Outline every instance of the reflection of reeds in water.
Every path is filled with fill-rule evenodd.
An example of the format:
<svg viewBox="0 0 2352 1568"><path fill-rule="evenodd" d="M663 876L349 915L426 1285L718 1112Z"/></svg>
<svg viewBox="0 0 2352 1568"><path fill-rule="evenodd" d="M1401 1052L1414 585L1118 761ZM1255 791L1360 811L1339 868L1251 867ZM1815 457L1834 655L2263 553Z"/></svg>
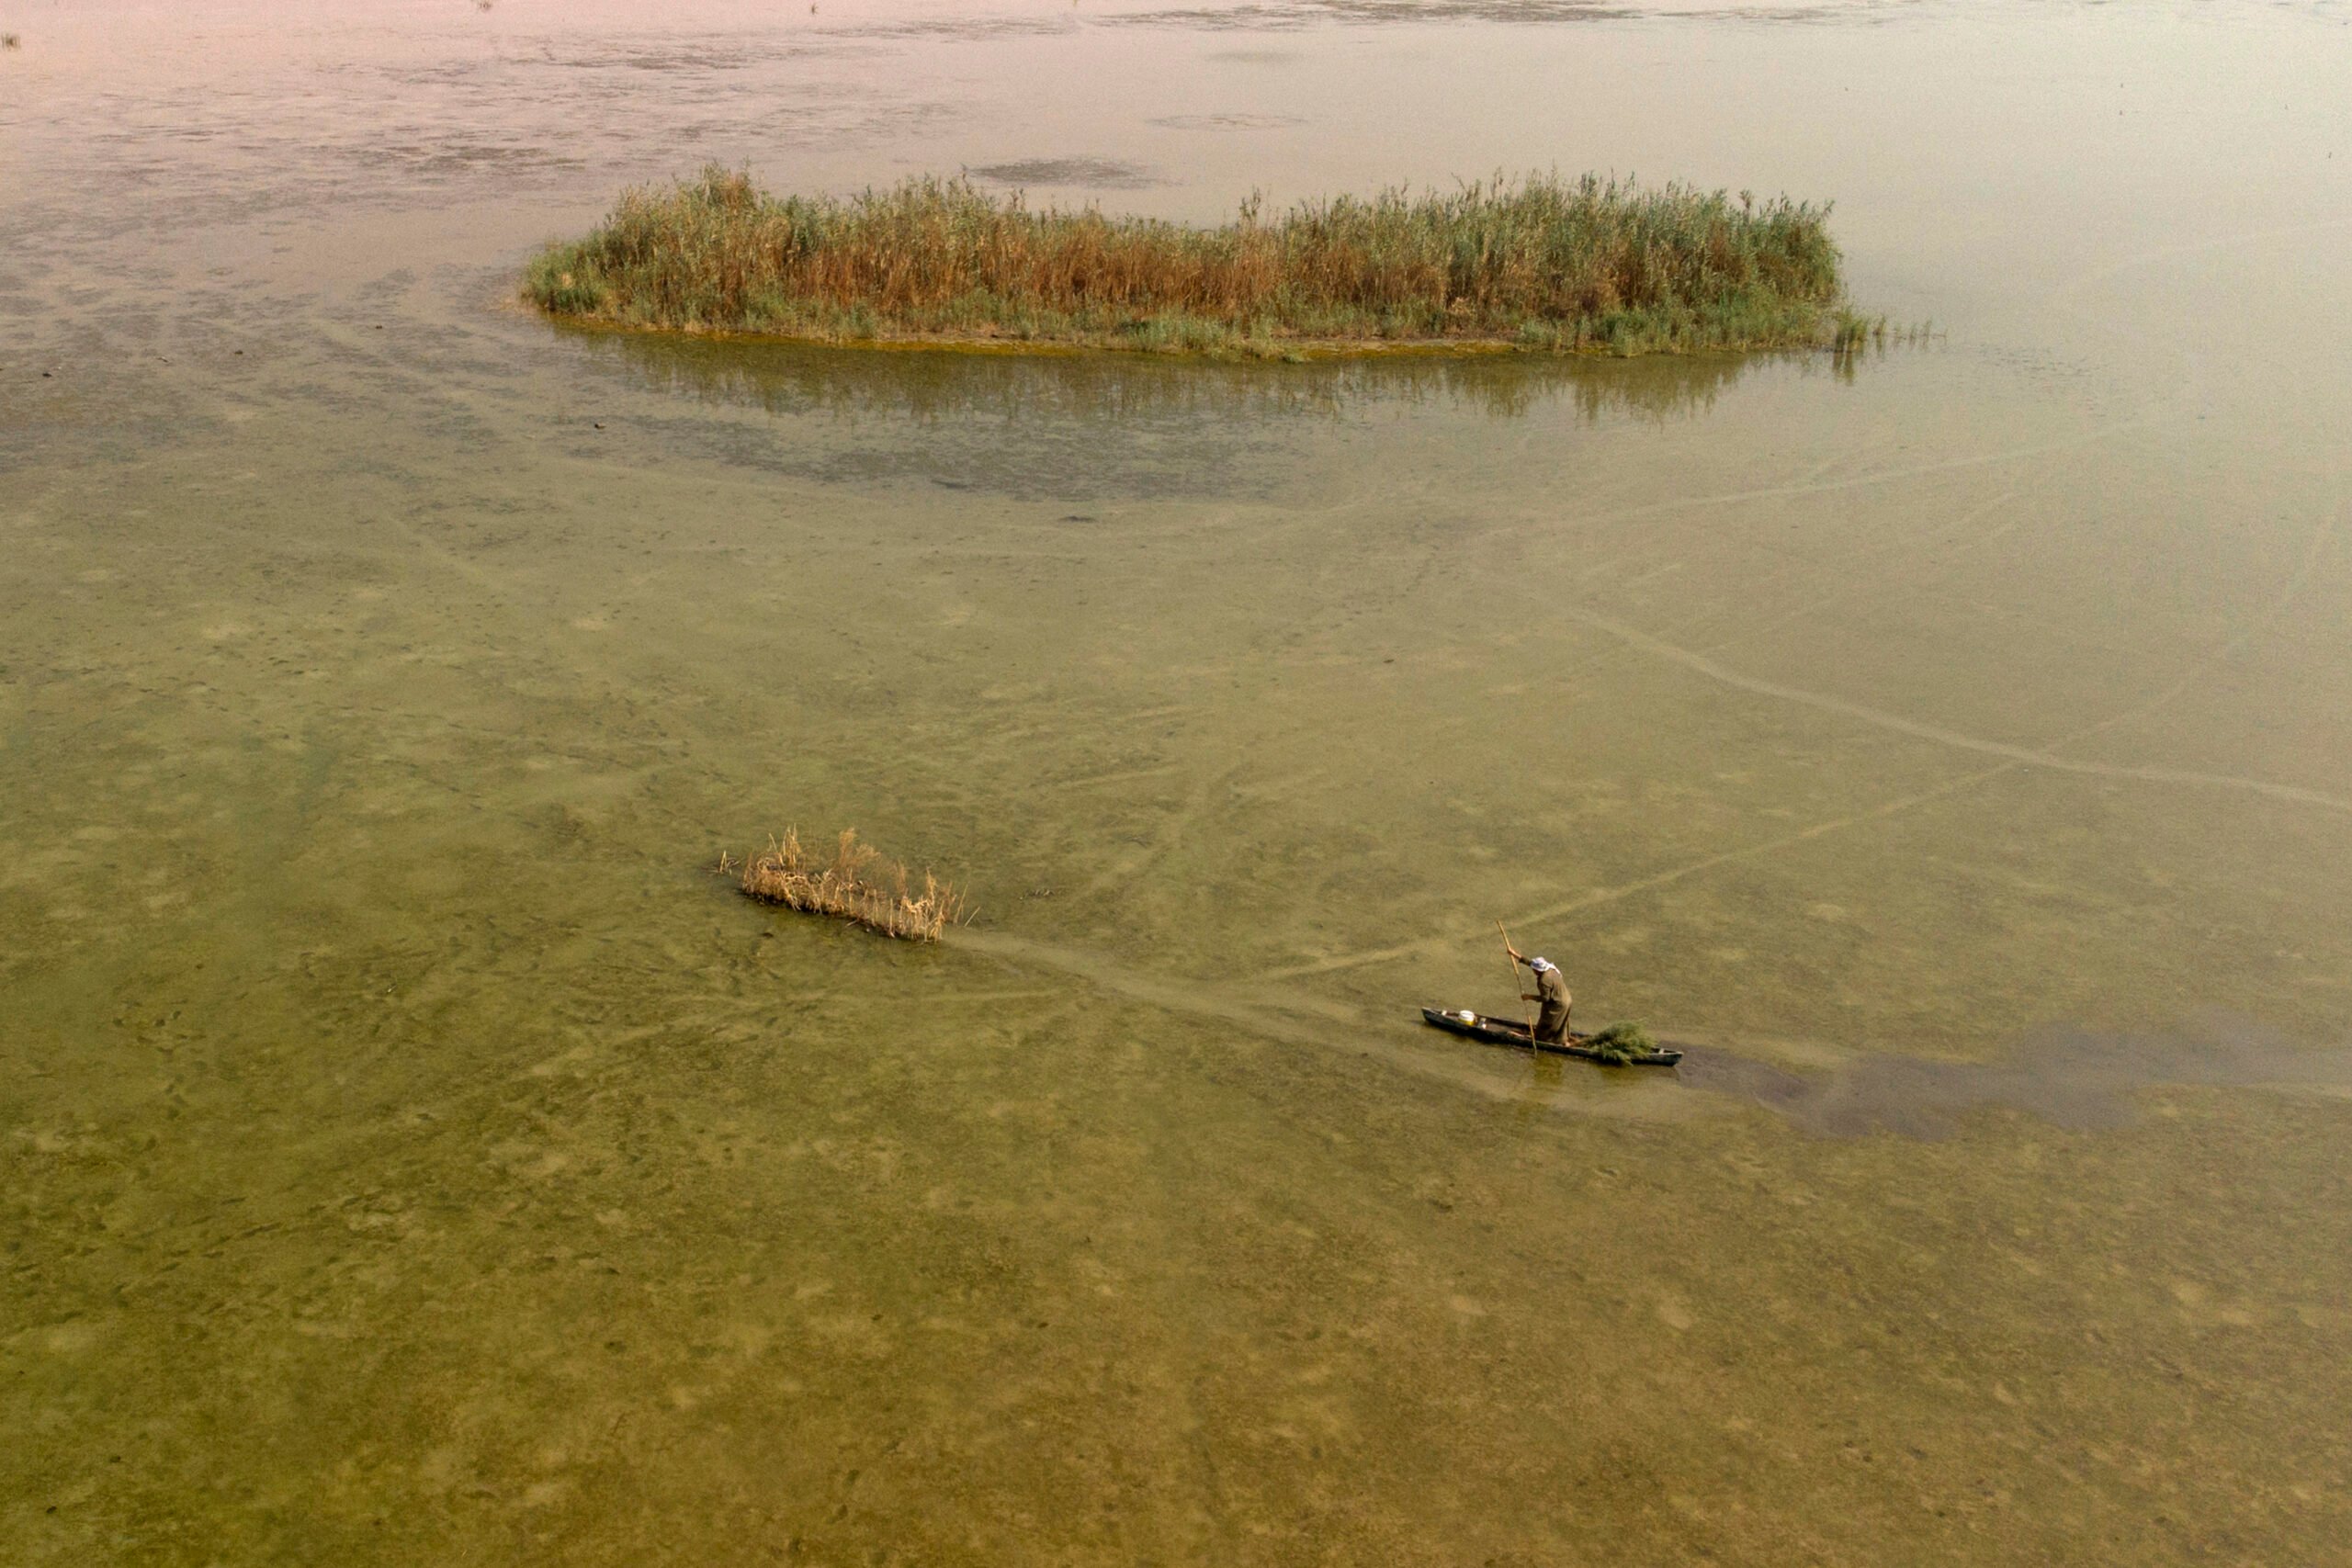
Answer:
<svg viewBox="0 0 2352 1568"><path fill-rule="evenodd" d="M630 326L760 333L838 341L940 338L1276 357L1307 345L1449 344L1615 353L1818 345L1843 289L1826 206L1588 177L1467 182L1453 191L1309 200L1263 220L1254 197L1231 224L1208 229L1087 210L1029 209L1017 193L1001 200L964 181L921 177L850 198L769 196L744 175L714 165L669 189L633 188L589 237L543 251L526 275L526 294L552 314Z"/></svg>
<svg viewBox="0 0 2352 1568"><path fill-rule="evenodd" d="M966 919L963 896L925 871L918 892L907 868L858 840L854 828L840 833L830 862L821 864L803 848L794 829L742 865L740 885L745 894L759 900L841 919L891 937L914 941L937 941L945 928ZM734 869L731 860L722 856L721 870Z"/></svg>
<svg viewBox="0 0 2352 1568"><path fill-rule="evenodd" d="M1600 360L1566 355L1408 355L1280 363L1173 364L1134 356L870 353L820 345L632 333L584 337L590 352L619 363L648 387L722 405L759 407L773 414L901 414L919 420L994 417L1008 421L1093 421L1129 426L1144 417L1342 419L1377 405L1449 405L1512 419L1566 401L1588 425L1613 416L1663 422L1702 415L1742 377L1776 363L1808 371L1827 363L1819 354L1713 355Z"/></svg>
<svg viewBox="0 0 2352 1568"><path fill-rule="evenodd" d="M1890 344L1912 347L1925 346L1939 337L1932 322L1925 321L1891 327L1885 316L1862 313L1842 306L1832 313L1828 346L1837 356L1850 356L1869 348L1883 350Z"/></svg>

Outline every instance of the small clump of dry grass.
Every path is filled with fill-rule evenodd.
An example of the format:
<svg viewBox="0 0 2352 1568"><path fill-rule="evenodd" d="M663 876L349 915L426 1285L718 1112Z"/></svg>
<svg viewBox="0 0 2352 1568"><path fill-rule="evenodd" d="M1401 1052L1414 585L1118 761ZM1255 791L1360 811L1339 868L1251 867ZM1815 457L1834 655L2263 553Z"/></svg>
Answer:
<svg viewBox="0 0 2352 1568"><path fill-rule="evenodd" d="M743 893L756 900L843 919L887 936L918 942L937 940L947 926L962 923L967 917L963 895L925 870L919 889L909 869L860 840L854 828L840 833L829 862L821 862L803 847L794 828L789 829L741 866L740 886ZM737 869L730 857L721 856L719 870L729 873Z"/></svg>

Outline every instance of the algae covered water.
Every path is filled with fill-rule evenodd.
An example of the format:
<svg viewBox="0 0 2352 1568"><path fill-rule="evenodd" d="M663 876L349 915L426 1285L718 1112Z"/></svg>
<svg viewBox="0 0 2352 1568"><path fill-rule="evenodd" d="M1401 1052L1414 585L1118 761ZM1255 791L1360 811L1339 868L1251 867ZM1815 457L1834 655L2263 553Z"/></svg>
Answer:
<svg viewBox="0 0 2352 1568"><path fill-rule="evenodd" d="M1400 6L103 6L1 15L0 396L0 1552L19 1562L2325 1562L2343 1556L2351 1394L2352 728L2347 20L2343 7ZM1256 364L823 351L567 332L514 302L523 258L594 220L620 186L717 162L837 194L936 169L1191 221L1270 199L1545 166L1829 195L1855 295L1939 336L1880 356ZM790 825L863 836L967 887L978 921L923 949L748 904L708 868ZM1634 1018L1690 1053L1675 1076L1531 1062L1421 1027L1422 1003L1511 1011L1494 918L1569 973L1580 1027Z"/></svg>

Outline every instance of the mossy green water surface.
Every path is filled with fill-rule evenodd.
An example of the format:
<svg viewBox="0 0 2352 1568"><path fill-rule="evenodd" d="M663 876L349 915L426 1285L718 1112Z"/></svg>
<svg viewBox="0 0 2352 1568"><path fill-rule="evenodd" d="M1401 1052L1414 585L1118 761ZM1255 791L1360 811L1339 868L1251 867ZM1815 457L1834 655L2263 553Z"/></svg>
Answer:
<svg viewBox="0 0 2352 1568"><path fill-rule="evenodd" d="M2345 1537L2352 1213L2340 1191L2352 970L2345 369L2322 333L2345 264L2294 229L2328 209L2330 120L2247 106L2332 102L2343 30L2270 10L2204 30L2109 10L1805 21L1332 19L1258 35L1193 19L739 11L533 10L515 3L254 22L204 10L164 48L62 12L37 40L0 213L12 331L0 365L0 1556L13 1564L512 1563L2324 1562ZM825 187L1080 152L1199 183L1127 187L1121 201L1204 222L1287 157L1296 189L1425 184L1538 139L1569 162L1834 192L1857 286L1953 335L1884 356L1239 363L864 354L561 330L512 302L515 268L693 150ZM707 868L791 822L846 824L968 885L980 923L923 949L755 908ZM1567 970L1587 1022L1633 1017L1691 1053L1679 1075L1540 1062L1424 1028L1421 1004L1515 1010L1494 919ZM1049 134L1014 85L1075 82Z"/></svg>

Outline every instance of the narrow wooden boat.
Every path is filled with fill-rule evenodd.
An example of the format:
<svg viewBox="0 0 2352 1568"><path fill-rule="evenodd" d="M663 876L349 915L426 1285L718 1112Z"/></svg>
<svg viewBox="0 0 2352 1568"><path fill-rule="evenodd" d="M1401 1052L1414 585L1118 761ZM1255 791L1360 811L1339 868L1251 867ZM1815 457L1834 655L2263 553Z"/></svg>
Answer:
<svg viewBox="0 0 2352 1568"><path fill-rule="evenodd" d="M1590 1047L1589 1035L1571 1033L1566 1043L1534 1042L1525 1023L1479 1014L1466 1010L1448 1010L1425 1007L1421 1010L1428 1024L1492 1044L1567 1055L1609 1065L1620 1065L1617 1060ZM1662 1048L1631 1057L1623 1065L1673 1066L1682 1059L1683 1052L1671 1048Z"/></svg>

